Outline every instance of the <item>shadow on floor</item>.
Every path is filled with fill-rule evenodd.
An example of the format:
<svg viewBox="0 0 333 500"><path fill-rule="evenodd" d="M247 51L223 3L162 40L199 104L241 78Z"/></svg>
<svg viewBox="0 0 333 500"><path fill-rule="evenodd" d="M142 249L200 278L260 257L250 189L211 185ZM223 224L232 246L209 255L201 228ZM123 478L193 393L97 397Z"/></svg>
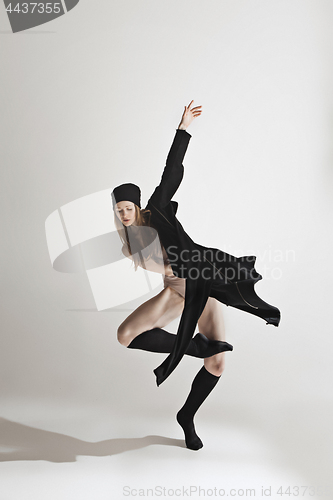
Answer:
<svg viewBox="0 0 333 500"><path fill-rule="evenodd" d="M119 438L106 440L94 443L84 441L65 435L31 427L0 418L0 462L7 461L32 460L43 460L56 463L67 462L75 462L78 455L99 457L115 455L128 451L144 448L151 445L160 445L186 448L183 440L179 439L174 439L161 436L152 435L139 438Z"/></svg>

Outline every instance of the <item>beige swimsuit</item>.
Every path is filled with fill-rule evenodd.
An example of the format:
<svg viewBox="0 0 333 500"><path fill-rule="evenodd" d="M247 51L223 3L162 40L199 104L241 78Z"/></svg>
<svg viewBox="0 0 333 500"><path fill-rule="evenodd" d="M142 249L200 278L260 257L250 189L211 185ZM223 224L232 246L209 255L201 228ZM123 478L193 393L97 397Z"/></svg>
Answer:
<svg viewBox="0 0 333 500"><path fill-rule="evenodd" d="M168 258L164 248L163 249L163 254L165 266L165 273L168 272L166 273L168 274L164 274L164 288L169 287L173 289L178 292L181 296L185 298L186 279L182 278L180 278L174 275Z"/></svg>

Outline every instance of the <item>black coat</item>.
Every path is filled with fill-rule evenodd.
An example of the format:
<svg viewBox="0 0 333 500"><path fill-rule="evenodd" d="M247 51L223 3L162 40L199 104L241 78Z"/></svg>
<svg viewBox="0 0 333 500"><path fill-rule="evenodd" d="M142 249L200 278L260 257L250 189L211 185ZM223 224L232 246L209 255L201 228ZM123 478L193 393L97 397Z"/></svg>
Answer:
<svg viewBox="0 0 333 500"><path fill-rule="evenodd" d="M182 164L191 136L187 131L177 129L171 148L168 155L161 181L148 201L146 208L151 211L151 223L157 230L162 244L167 252L173 271L175 275L186 279L185 306L181 317L174 348L161 365L154 370L158 386L168 377L178 364L183 356L194 333L197 322L210 296L225 304L242 310L260 317L270 324L278 326L280 319L280 311L275 307L263 301L256 293L253 285L263 277L254 269L255 256L245 256L237 258L218 249L204 247L194 242L185 231L176 217L178 202L171 201L183 178L184 168Z"/></svg>

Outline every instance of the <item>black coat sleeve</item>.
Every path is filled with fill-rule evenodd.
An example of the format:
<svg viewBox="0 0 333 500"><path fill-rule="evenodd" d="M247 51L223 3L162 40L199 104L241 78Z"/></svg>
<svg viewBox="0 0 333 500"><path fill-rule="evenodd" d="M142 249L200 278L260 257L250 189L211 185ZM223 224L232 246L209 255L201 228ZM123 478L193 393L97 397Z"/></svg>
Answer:
<svg viewBox="0 0 333 500"><path fill-rule="evenodd" d="M182 180L184 172L184 168L182 164L191 136L187 131L177 129L174 139L167 157L166 164L162 176L160 184L156 188L149 200L148 205L150 201L156 206L165 207L171 200L178 188Z"/></svg>

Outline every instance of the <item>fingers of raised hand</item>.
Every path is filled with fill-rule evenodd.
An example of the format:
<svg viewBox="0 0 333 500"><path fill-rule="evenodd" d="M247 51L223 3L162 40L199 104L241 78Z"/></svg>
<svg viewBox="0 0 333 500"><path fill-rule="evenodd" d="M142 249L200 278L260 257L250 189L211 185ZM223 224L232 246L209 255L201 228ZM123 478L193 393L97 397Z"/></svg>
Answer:
<svg viewBox="0 0 333 500"><path fill-rule="evenodd" d="M191 116L193 120L196 117L200 116L202 112L202 108L201 104L200 106L193 107L191 110L191 106L194 101L193 99L187 107L186 105L184 110L183 117L183 118L188 117L187 120Z"/></svg>
<svg viewBox="0 0 333 500"><path fill-rule="evenodd" d="M192 109L191 112L194 117L200 116L202 112L202 110L200 108L203 106L199 106L197 107Z"/></svg>
<svg viewBox="0 0 333 500"><path fill-rule="evenodd" d="M201 105L199 106L193 107L191 110L190 107L193 102L193 100L192 100L187 108L185 105L186 111L190 111L193 114L197 114L198 112L201 113L202 109L201 111L202 106Z"/></svg>

